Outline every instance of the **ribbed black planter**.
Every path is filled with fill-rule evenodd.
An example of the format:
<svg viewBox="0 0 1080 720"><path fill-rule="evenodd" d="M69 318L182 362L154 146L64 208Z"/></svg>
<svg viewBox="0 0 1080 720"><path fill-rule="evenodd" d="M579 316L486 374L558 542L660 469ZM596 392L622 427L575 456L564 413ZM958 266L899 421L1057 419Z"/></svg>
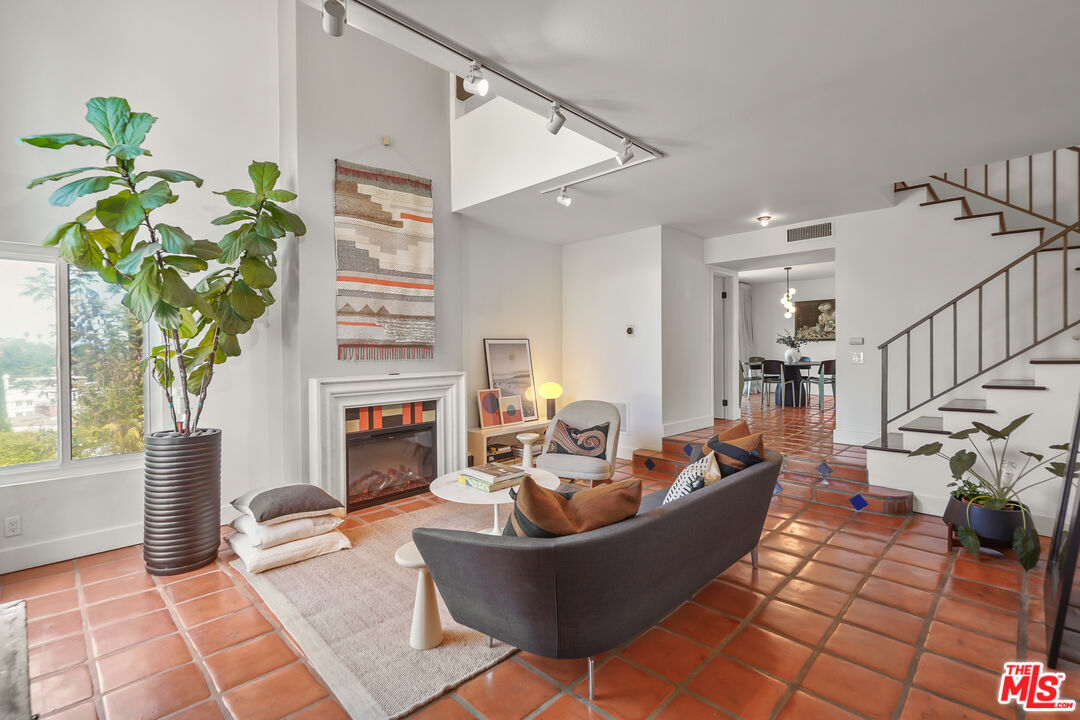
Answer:
<svg viewBox="0 0 1080 720"><path fill-rule="evenodd" d="M186 438L170 430L154 433L145 439L144 526L143 554L147 572L154 575L171 575L185 572L207 565L216 558L220 541L220 495L221 431L217 429L204 429Z"/></svg>

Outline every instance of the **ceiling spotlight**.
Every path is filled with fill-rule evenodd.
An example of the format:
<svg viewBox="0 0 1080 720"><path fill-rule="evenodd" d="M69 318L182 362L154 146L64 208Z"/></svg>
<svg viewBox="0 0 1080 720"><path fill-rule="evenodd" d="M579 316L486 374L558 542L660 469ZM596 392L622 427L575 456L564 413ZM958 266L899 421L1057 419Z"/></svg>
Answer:
<svg viewBox="0 0 1080 720"><path fill-rule="evenodd" d="M487 79L482 77L481 67L479 63L474 61L471 65L468 73L463 81L463 88L471 94L478 95L482 97L486 96L489 90L489 83Z"/></svg>
<svg viewBox="0 0 1080 720"><path fill-rule="evenodd" d="M339 37L343 35L346 17L346 9L341 0L325 0L322 4L322 19L323 29L325 33L333 37Z"/></svg>
<svg viewBox="0 0 1080 720"><path fill-rule="evenodd" d="M633 146L629 139L623 137L623 145L622 150L616 158L620 165L624 165L630 161L634 157Z"/></svg>
<svg viewBox="0 0 1080 720"><path fill-rule="evenodd" d="M556 199L557 203L565 207L569 207L572 202L572 198L567 193L565 185L561 190L559 194Z"/></svg>
<svg viewBox="0 0 1080 720"><path fill-rule="evenodd" d="M763 215L756 218L762 227L766 227L772 219L772 216L768 215Z"/></svg>
<svg viewBox="0 0 1080 720"><path fill-rule="evenodd" d="M557 135L565 122L566 119L560 108L559 102L553 102L549 113L549 117L546 128L552 135Z"/></svg>

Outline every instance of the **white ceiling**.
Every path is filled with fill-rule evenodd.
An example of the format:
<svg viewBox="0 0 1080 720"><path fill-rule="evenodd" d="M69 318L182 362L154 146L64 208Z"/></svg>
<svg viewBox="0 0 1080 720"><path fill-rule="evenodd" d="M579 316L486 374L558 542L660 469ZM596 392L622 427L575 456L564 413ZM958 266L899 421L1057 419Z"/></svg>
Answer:
<svg viewBox="0 0 1080 720"><path fill-rule="evenodd" d="M394 0L392 9L475 51L480 59L498 64L664 151L668 157L576 187L573 206L564 209L534 186L476 206L465 213L516 236L567 242L663 223L706 237L752 229L754 217L766 211L789 223L880 207L892 203L891 182L949 168L1015 157L1076 143L1080 103L1075 80L1080 61L1080 4L1074 0L950 0L771 2L756 0L688 0L660 5L650 0L554 0L545 2Z"/></svg>
<svg viewBox="0 0 1080 720"><path fill-rule="evenodd" d="M791 266L790 277L793 284L800 281L835 277L835 261L825 262ZM741 271L738 278L740 282L745 282L753 284L783 282L786 276L783 266L761 269Z"/></svg>

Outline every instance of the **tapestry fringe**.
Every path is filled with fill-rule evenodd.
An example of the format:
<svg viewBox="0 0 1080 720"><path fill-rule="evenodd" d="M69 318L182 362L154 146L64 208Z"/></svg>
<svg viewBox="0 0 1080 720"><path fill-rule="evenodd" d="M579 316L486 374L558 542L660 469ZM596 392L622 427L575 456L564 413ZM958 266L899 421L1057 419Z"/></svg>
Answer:
<svg viewBox="0 0 1080 720"><path fill-rule="evenodd" d="M338 345L338 360L384 360L407 359L432 359L434 355L434 345L393 345Z"/></svg>

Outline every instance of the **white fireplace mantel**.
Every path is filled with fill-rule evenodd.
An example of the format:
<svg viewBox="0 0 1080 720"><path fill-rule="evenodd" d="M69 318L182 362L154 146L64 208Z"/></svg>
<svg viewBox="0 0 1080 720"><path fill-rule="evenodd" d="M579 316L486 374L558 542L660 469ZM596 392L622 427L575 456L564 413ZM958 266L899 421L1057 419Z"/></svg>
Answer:
<svg viewBox="0 0 1080 720"><path fill-rule="evenodd" d="M309 483L319 486L342 502L346 504L346 449L345 408L436 400L437 471L440 475L466 466L466 403L465 374L461 372L431 372L427 373L393 374L330 378L313 378L309 380Z"/></svg>

